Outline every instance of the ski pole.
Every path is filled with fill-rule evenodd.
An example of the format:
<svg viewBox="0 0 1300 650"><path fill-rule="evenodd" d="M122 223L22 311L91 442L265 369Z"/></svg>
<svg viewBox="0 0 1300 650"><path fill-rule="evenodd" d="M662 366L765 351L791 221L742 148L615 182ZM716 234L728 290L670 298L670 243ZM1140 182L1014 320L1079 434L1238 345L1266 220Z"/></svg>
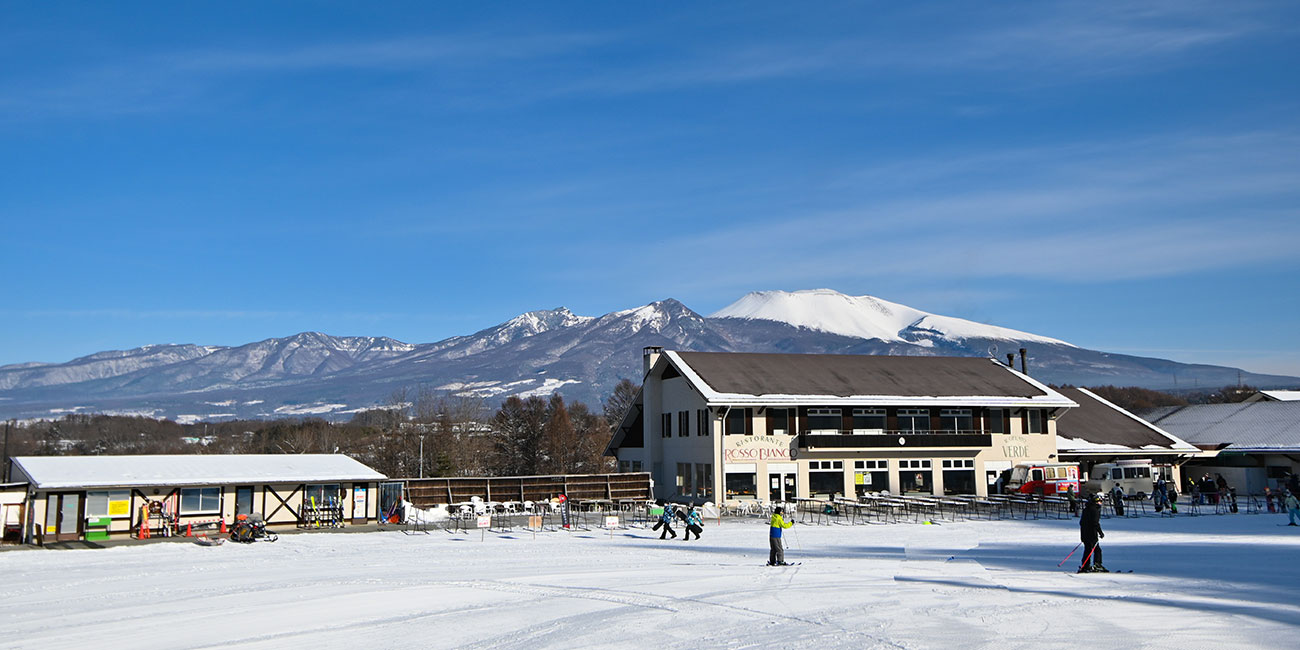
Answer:
<svg viewBox="0 0 1300 650"><path fill-rule="evenodd" d="M1082 545L1081 541L1061 562L1057 563L1059 568L1067 560L1072 556L1074 552L1076 552Z"/></svg>
<svg viewBox="0 0 1300 650"><path fill-rule="evenodd" d="M795 534L794 540L796 543L796 550L801 551L802 547L797 534L792 525L791 529L790 527L791 532Z"/></svg>

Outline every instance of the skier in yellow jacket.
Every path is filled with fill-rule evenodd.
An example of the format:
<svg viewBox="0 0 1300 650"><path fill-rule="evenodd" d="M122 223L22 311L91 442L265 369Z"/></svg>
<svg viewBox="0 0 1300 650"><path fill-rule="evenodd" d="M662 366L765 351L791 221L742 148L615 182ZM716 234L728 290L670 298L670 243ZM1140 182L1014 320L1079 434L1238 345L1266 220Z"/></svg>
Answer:
<svg viewBox="0 0 1300 650"><path fill-rule="evenodd" d="M776 507L770 521L770 529L769 544L770 542L769 566L788 566L784 559L784 552L782 536L782 531L792 526L794 522L785 520L782 515L783 511L783 507Z"/></svg>

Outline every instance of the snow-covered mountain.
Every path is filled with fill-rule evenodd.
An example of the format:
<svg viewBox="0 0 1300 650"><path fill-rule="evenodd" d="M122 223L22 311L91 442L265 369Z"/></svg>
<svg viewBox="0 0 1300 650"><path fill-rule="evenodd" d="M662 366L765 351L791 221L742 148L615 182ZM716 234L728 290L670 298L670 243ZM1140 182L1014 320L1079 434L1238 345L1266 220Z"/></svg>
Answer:
<svg viewBox="0 0 1300 650"><path fill-rule="evenodd" d="M769 320L850 337L930 345L936 337L956 341L968 339L984 339L1071 345L1061 340L958 318L937 315L870 296L851 296L827 289L792 291L763 291L749 293L734 303L712 314L709 318L732 318Z"/></svg>
<svg viewBox="0 0 1300 650"><path fill-rule="evenodd" d="M110 412L174 418L183 421L244 417L321 416L338 420L388 401L395 391L422 386L450 394L475 395L494 403L507 395L545 395L555 391L597 406L621 377L639 381L643 346L705 351L984 356L995 345L1005 352L1027 347L1030 373L1047 382L1086 385L1113 384L1165 388L1181 385L1221 386L1238 381L1238 369L1113 354L1083 349L1057 339L930 313L869 296L850 296L824 290L752 293L706 318L672 298L596 317L576 315L564 308L527 312L496 326L433 343L411 344L384 337L334 337L312 331L238 346L159 345L94 354L62 364L34 363L0 366L0 417L51 417L71 412ZM1300 387L1300 378L1240 373L1242 381L1266 387Z"/></svg>

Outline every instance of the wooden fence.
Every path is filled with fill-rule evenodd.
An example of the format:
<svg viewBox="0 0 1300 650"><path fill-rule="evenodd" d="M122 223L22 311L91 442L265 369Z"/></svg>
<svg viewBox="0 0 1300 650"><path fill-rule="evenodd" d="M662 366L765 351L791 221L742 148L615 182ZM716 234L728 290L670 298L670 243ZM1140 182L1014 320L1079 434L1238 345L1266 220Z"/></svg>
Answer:
<svg viewBox="0 0 1300 650"><path fill-rule="evenodd" d="M437 504L462 503L475 496L486 501L544 501L561 494L575 500L607 499L616 501L622 499L649 500L651 493L649 473L617 473L611 474L531 476L513 477L453 477L400 479L405 483L408 498L416 507L427 508Z"/></svg>

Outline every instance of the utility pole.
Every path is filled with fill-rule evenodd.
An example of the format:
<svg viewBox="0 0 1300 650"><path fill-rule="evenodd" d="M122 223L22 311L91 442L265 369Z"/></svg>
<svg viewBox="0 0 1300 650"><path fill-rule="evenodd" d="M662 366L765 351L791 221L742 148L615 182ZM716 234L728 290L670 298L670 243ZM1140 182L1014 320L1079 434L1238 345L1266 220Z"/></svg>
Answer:
<svg viewBox="0 0 1300 650"><path fill-rule="evenodd" d="M424 444L425 434L421 433L419 437L420 441L419 450L419 478L424 478Z"/></svg>

